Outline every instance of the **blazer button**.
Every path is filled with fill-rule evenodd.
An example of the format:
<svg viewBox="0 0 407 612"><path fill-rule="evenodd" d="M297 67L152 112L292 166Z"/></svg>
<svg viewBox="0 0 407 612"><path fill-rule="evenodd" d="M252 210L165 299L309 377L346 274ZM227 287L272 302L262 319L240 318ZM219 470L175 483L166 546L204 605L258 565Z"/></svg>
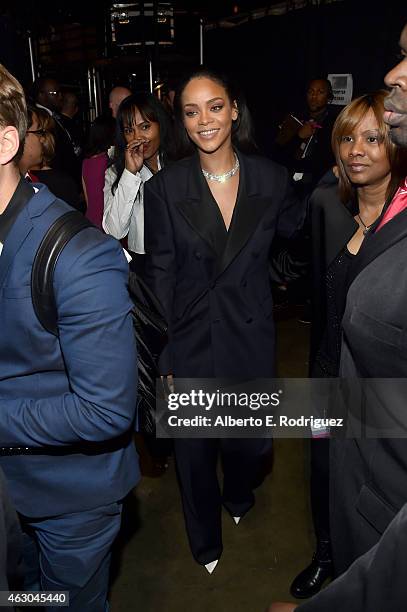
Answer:
<svg viewBox="0 0 407 612"><path fill-rule="evenodd" d="M251 324L253 321L253 317L252 319L251 317L247 319L246 322L247 324Z"/></svg>
<svg viewBox="0 0 407 612"><path fill-rule="evenodd" d="M201 253L199 252L195 252L195 255L196 259L200 260L201 258Z"/></svg>
<svg viewBox="0 0 407 612"><path fill-rule="evenodd" d="M243 280L241 283L241 285L242 287L246 287L247 285L247 280Z"/></svg>

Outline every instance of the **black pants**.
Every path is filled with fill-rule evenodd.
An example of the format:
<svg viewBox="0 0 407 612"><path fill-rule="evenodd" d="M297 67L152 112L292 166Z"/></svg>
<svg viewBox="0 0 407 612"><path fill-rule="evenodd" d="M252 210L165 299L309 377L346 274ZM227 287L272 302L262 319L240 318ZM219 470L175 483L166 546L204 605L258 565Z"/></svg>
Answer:
<svg viewBox="0 0 407 612"><path fill-rule="evenodd" d="M254 504L253 488L259 484L259 477L265 461L271 452L273 442L269 439L175 439L174 444L176 463L187 533L192 553L197 562L204 565L220 558L222 552L221 509L223 505L232 516L242 517ZM222 492L217 477L217 463L219 452L221 456L224 478Z"/></svg>
<svg viewBox="0 0 407 612"><path fill-rule="evenodd" d="M330 540L329 519L329 439L321 438L321 439L311 439L311 504L314 527L317 541L326 540Z"/></svg>

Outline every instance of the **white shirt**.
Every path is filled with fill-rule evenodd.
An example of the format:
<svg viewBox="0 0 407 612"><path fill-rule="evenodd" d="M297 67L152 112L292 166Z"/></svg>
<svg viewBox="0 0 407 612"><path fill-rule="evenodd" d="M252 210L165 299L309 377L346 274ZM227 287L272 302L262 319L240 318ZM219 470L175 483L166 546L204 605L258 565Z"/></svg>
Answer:
<svg viewBox="0 0 407 612"><path fill-rule="evenodd" d="M111 188L116 178L116 172L114 166L110 166L105 172L104 197L104 212L102 225L106 232L118 239L128 236L128 248L138 254L144 254L144 183L150 179L153 174L144 164L139 172L134 174L125 168L113 196Z"/></svg>

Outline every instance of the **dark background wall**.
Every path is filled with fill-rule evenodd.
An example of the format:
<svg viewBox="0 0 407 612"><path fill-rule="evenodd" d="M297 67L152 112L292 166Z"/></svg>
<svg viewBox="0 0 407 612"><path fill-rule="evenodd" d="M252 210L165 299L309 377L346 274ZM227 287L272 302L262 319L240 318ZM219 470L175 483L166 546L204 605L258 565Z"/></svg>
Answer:
<svg viewBox="0 0 407 612"><path fill-rule="evenodd" d="M300 10L289 10L284 14L256 19L232 28L214 28L205 32L204 50L206 64L234 75L245 93L254 116L259 144L267 152L281 118L285 112L303 107L306 84L310 78L335 73L353 73L355 96L382 87L384 74L396 61L400 31L407 20L407 3L400 0L348 0L325 4L322 0L318 6L312 5ZM14 5L15 10L0 10L0 59L26 86L30 81L27 29L32 29L38 33L48 31L51 43L53 37L51 25L56 19L59 25L66 19L68 4L52 13L44 10L34 11L35 1ZM96 29L98 44L90 49L91 43L85 36L82 47L88 45L81 62L64 62L55 56L55 64L42 69L57 75L63 84L77 84L82 91L86 91L87 58L91 50L104 63L114 61L111 68L124 84L126 75L137 71L137 79L148 73L141 64L146 63L141 55L133 58L112 51L103 57L103 14L109 2L103 0L98 7L82 17L84 27L93 24ZM158 50L156 68L162 78L179 75L188 63L197 62L199 57L199 11L192 14L185 10L176 20L176 43L172 51ZM243 3L245 10L267 4L264 0ZM135 87L146 87L145 83L137 81ZM68 50L72 47L73 39L66 43ZM225 3L219 0L219 12ZM23 10L23 6L31 6L31 10ZM63 5L55 0L55 6ZM75 14L75 22L81 17ZM109 65L102 69L108 71Z"/></svg>
<svg viewBox="0 0 407 612"><path fill-rule="evenodd" d="M355 0L292 11L285 15L265 17L231 29L219 29L208 32L205 39L205 63L232 73L239 81L245 93L254 116L258 143L267 151L279 120L284 113L302 106L306 86L309 79L315 76L325 76L329 73L353 73L354 97L384 86L383 78L390 67L396 63L400 31L407 20L407 3L388 0L379 4Z"/></svg>

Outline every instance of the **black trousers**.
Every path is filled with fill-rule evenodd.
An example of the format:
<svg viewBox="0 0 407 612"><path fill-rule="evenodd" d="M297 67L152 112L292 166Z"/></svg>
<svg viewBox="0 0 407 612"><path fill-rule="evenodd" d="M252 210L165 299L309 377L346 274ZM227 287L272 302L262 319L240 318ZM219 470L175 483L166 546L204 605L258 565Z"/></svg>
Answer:
<svg viewBox="0 0 407 612"><path fill-rule="evenodd" d="M242 517L255 504L253 490L259 483L259 476L272 449L272 439L176 439L173 444L187 533L192 554L197 562L204 565L220 558L222 551L221 510L223 505L232 516ZM217 462L220 453L224 477L222 491L217 476Z"/></svg>
<svg viewBox="0 0 407 612"><path fill-rule="evenodd" d="M325 438L311 440L311 477L310 481L311 487L311 504L314 527L317 541L326 540L330 540L329 517L329 439Z"/></svg>

